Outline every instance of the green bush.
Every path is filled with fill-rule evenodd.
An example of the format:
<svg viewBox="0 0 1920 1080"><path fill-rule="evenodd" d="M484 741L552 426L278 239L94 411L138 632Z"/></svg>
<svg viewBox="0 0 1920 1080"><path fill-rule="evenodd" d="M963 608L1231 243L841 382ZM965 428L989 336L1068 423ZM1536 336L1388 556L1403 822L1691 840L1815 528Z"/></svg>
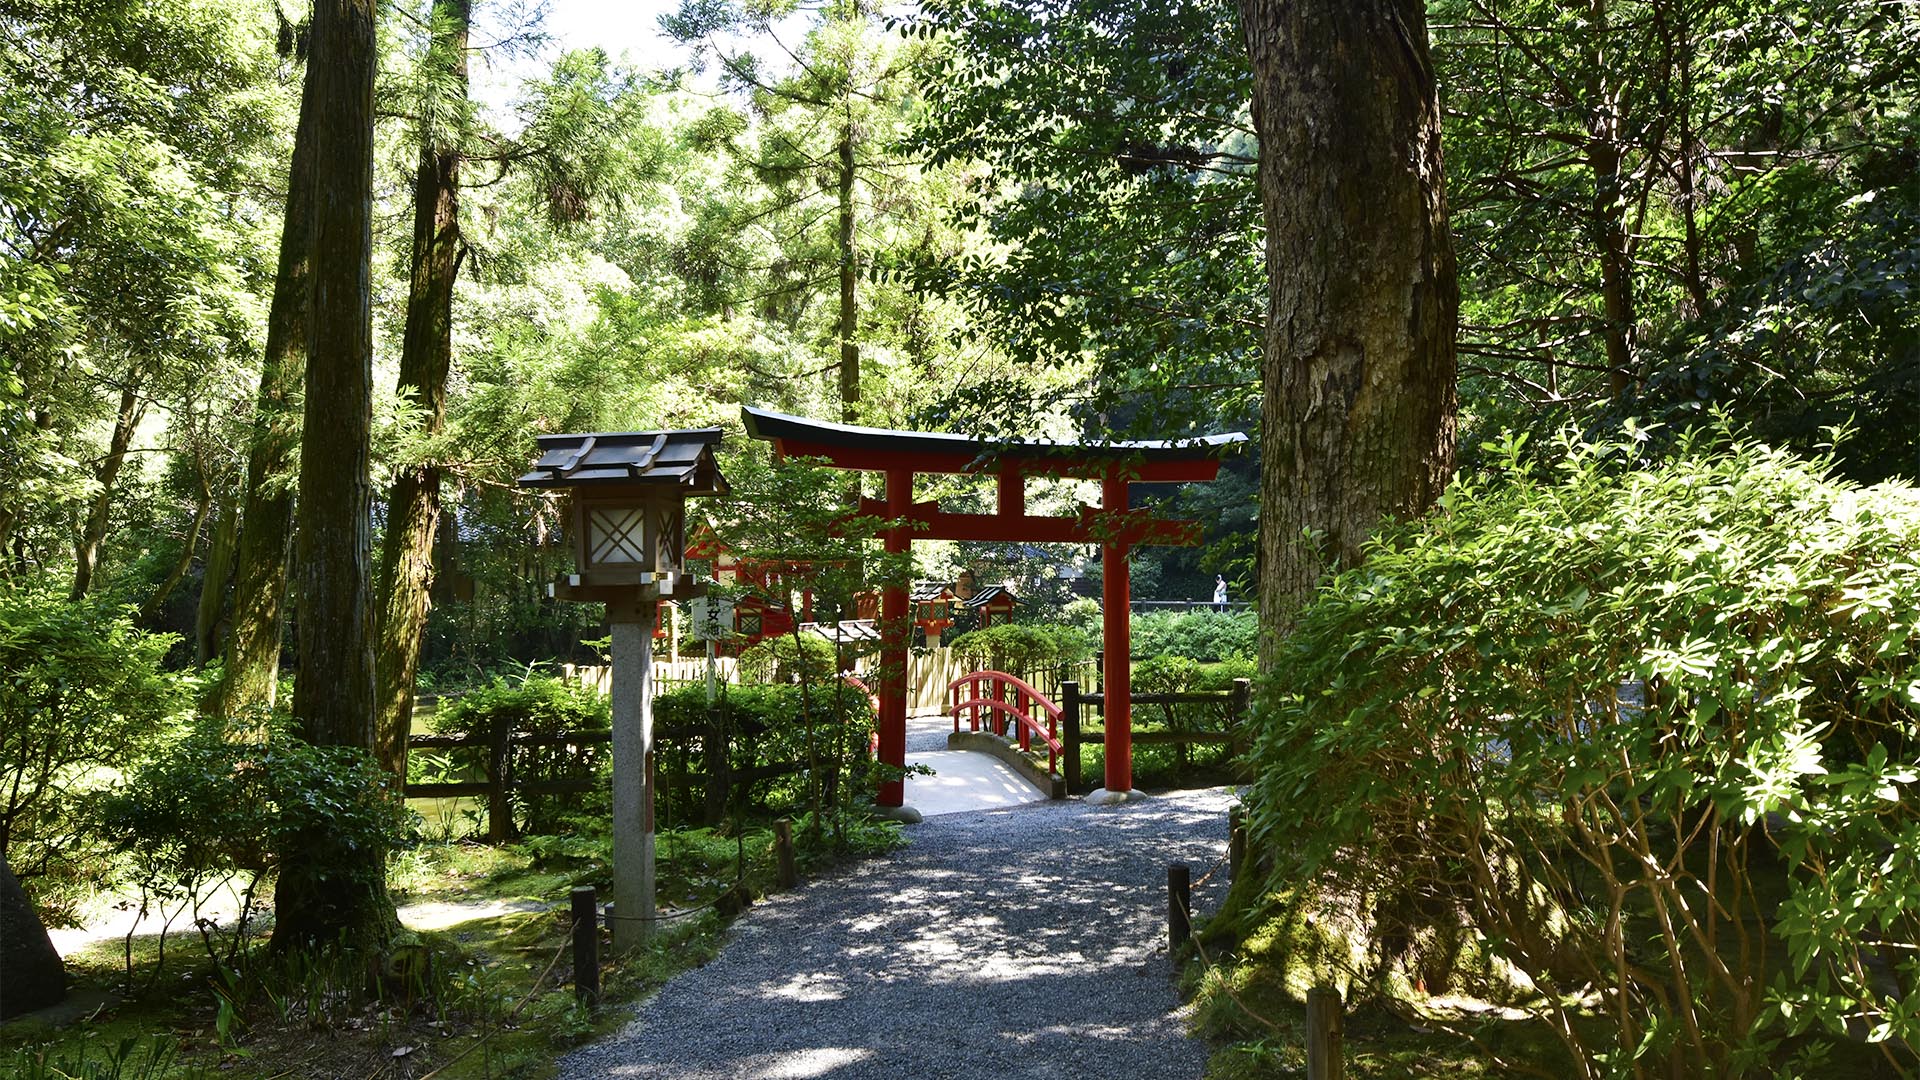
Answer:
<svg viewBox="0 0 1920 1080"><path fill-rule="evenodd" d="M816 633L801 632L796 643L795 635L785 634L763 639L743 651L739 658L739 667L743 678L760 683L794 683L805 677L819 682L837 677L839 666L834 644Z"/></svg>
<svg viewBox="0 0 1920 1080"><path fill-rule="evenodd" d="M654 699L655 728L661 740L660 767L668 775L712 777L715 761L709 756L710 733L717 734L729 748L725 769L735 774L758 768L792 764L801 769L755 781L746 791L747 809L755 813L794 813L808 806L811 797L839 796L842 780L865 786L872 764L868 752L876 721L865 693L837 681L809 685L804 694L798 685L737 685L725 687L709 712L704 686L687 686ZM719 796L670 783L663 786L675 801L663 814L678 822L698 821L735 810L730 791L723 805L713 802Z"/></svg>
<svg viewBox="0 0 1920 1080"><path fill-rule="evenodd" d="M1075 663L1093 654L1093 643L1081 632L1072 626L1041 623L1000 623L984 629L966 632L955 637L949 644L954 654L973 669L989 668L1024 677L1055 665Z"/></svg>
<svg viewBox="0 0 1920 1080"><path fill-rule="evenodd" d="M1132 623L1131 654L1143 658L1176 656L1203 662L1214 662L1252 658L1256 653L1258 637L1257 617L1249 609L1231 611L1195 610L1180 612L1150 612L1136 616Z"/></svg>
<svg viewBox="0 0 1920 1080"><path fill-rule="evenodd" d="M1567 437L1553 472L1529 471L1517 440L1488 449L1505 460L1499 482L1457 482L1428 520L1385 531L1362 567L1334 578L1302 614L1263 693L1250 802L1257 846L1272 862L1275 887L1304 880L1377 920L1361 973L1386 986L1385 967L1421 964L1430 991L1445 973L1419 943L1467 941L1534 989L1530 1006L1564 1042L1576 1076L1769 1074L1845 1048L1848 1032L1863 1034L1904 1069L1914 1069L1920 1026L1913 991L1920 981L1920 567L1920 490L1892 485L1864 489L1833 479L1827 465L1722 436L1685 435L1666 464L1642 464L1636 439L1591 446Z"/></svg>
<svg viewBox="0 0 1920 1080"><path fill-rule="evenodd" d="M497 676L483 687L445 701L433 717L430 725L438 732L492 733L503 726L516 733L549 734L577 730L606 730L610 724L610 705L605 695L585 686L568 683L550 675L530 674L513 678Z"/></svg>
<svg viewBox="0 0 1920 1080"><path fill-rule="evenodd" d="M105 831L114 837L142 905L187 906L213 960L229 966L244 955L256 886L278 867L280 858L306 837L324 833L348 848L392 850L409 840L413 820L384 770L361 748L311 745L292 735L284 718L234 725L211 717L134 769L120 788L104 800L99 818ZM223 883L237 884L245 901L234 925L223 928L201 915L196 900ZM215 942L225 937L224 956Z"/></svg>
<svg viewBox="0 0 1920 1080"><path fill-rule="evenodd" d="M550 735L579 731L607 731L612 717L607 697L592 689L545 675L530 673L517 677L494 677L487 685L445 702L430 721L436 731L469 733L491 739L499 735ZM576 746L552 745L513 745L507 765L516 782L595 781L610 760L610 746L603 742ZM533 832L550 832L561 827L568 816L588 811L606 800L600 788L583 794L525 795L516 787L509 806L517 828ZM409 775L416 780L451 778L457 776L484 779L489 746L483 745L409 757Z"/></svg>
<svg viewBox="0 0 1920 1080"><path fill-rule="evenodd" d="M134 626L126 610L0 581L0 725L0 849L22 883L55 921L72 919L65 907L98 876L97 835L93 826L93 804L111 785L116 771L143 761L174 726L188 699L186 681L160 668L174 636L147 633Z"/></svg>

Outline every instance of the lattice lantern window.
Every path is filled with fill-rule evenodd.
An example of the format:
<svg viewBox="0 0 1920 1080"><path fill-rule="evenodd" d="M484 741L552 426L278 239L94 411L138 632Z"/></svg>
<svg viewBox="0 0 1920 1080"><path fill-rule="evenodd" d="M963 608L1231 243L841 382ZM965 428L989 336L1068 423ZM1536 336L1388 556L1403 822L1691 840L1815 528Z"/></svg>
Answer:
<svg viewBox="0 0 1920 1080"><path fill-rule="evenodd" d="M617 594L598 591L642 586L665 595L683 573L686 547L685 502L688 497L722 494L728 489L715 464L714 449L722 435L716 428L679 431L541 436L542 455L532 471L520 479L523 486L564 490L572 496L571 518L577 571L556 583L555 595L568 599L612 601Z"/></svg>

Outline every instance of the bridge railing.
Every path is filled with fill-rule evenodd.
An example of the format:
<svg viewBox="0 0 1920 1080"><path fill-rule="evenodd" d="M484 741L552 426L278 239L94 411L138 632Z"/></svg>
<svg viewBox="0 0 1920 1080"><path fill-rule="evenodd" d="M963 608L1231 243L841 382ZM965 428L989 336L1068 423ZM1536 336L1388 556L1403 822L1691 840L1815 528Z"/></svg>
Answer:
<svg viewBox="0 0 1920 1080"><path fill-rule="evenodd" d="M949 706L957 733L964 716L975 733L985 728L1002 737L1007 737L1010 725L1022 751L1030 752L1036 739L1047 747L1049 772L1059 776L1059 759L1064 747L1058 732L1063 710L1028 683L1007 673L988 670L964 675L948 684Z"/></svg>

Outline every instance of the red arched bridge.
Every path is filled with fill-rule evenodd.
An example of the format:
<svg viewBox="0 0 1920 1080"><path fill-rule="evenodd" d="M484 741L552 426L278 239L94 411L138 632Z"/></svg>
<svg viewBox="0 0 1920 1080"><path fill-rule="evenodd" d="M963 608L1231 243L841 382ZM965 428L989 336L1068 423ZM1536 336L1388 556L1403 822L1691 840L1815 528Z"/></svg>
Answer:
<svg viewBox="0 0 1920 1080"><path fill-rule="evenodd" d="M963 717L974 733L986 730L1005 738L1013 728L1013 737L1023 752L1032 752L1036 741L1046 747L1049 775L1061 776L1060 759L1065 750L1061 737L1062 709L1029 684L1013 675L991 670L983 670L963 676L949 684L949 710L954 720L954 731L959 734Z"/></svg>
<svg viewBox="0 0 1920 1080"><path fill-rule="evenodd" d="M1081 711L1105 713L1110 703L1107 694L1082 692L1077 681L1062 680L1057 702L1020 677L997 670L980 670L961 676L948 684L945 713L954 719L948 749L988 750L1001 758L1054 799L1081 792L1081 745L1089 743L1107 748L1114 744L1112 727L1102 719L1089 729L1082 728ZM1236 678L1223 690L1131 694L1127 705L1158 709L1159 729L1140 732L1126 731L1127 745L1169 745L1175 747L1178 761L1185 763L1189 746L1209 744L1244 745L1249 733L1245 726L1251 695L1250 680ZM1177 719L1181 707L1202 706L1198 717L1191 711ZM1042 773L1039 763L1042 752L1047 766Z"/></svg>

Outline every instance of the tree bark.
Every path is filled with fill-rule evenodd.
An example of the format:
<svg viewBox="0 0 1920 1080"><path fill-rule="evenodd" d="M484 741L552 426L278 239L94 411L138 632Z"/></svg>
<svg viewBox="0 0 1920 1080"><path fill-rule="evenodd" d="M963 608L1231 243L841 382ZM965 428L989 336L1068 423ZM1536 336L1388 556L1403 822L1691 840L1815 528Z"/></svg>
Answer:
<svg viewBox="0 0 1920 1080"><path fill-rule="evenodd" d="M223 642L221 679L210 695L211 711L231 717L252 708L271 708L275 702L282 644L284 605L294 520L296 455L300 433L299 398L306 377L310 297L310 247L312 242L314 153L312 129L316 104L304 90L290 167L282 235L251 434L238 545L234 554L231 626Z"/></svg>
<svg viewBox="0 0 1920 1080"><path fill-rule="evenodd" d="M214 503L211 481L203 473L194 513L183 541L181 551L167 575L141 606L138 617L141 622L150 624L190 569L198 546L199 538L212 511Z"/></svg>
<svg viewBox="0 0 1920 1080"><path fill-rule="evenodd" d="M434 547L441 506L442 469L430 459L401 466L391 488L379 576L379 627L376 652L378 754L384 767L404 781L407 747L423 633L430 607ZM459 172L463 156L456 139L423 123L420 164L417 171L411 279L398 385L400 398L419 413L417 435L429 442L444 430L447 380L450 372L452 303L462 244L459 222ZM444 72L455 95L450 112L465 111L470 0L435 0L429 61L436 85Z"/></svg>
<svg viewBox="0 0 1920 1080"><path fill-rule="evenodd" d="M1262 476L1259 585L1266 657L1325 571L1358 563L1366 537L1384 519L1414 516L1431 506L1451 475L1455 436L1455 341L1458 293L1442 176L1439 111L1422 5L1415 0L1287 1L1239 0L1254 79L1253 112L1260 148L1259 180L1266 223L1269 311L1263 338Z"/></svg>
<svg viewBox="0 0 1920 1080"><path fill-rule="evenodd" d="M239 526L236 507L229 502L220 508L216 526L209 541L196 617L195 635L196 663L203 665L211 660L219 647L221 618L226 609L226 590L233 577ZM210 710L219 715L226 715L221 709L220 686L210 690Z"/></svg>
<svg viewBox="0 0 1920 1080"><path fill-rule="evenodd" d="M377 64L374 0L321 0L314 6L304 95L313 105L310 131L314 160L308 347L293 584L298 608L298 659L293 709L298 734L311 743L374 749L374 676L370 566L371 311L370 306L374 78ZM380 952L399 925L384 880L384 850L348 846L320 829L284 851L276 892L276 949L337 947Z"/></svg>
<svg viewBox="0 0 1920 1080"><path fill-rule="evenodd" d="M860 354L856 338L858 322L857 299L857 268L855 244L855 218L853 194L856 174L852 128L844 125L838 145L838 204L839 310L838 331L840 351L839 384L843 422L856 423L860 392Z"/></svg>
<svg viewBox="0 0 1920 1080"><path fill-rule="evenodd" d="M106 453L101 462L97 476L99 491L76 539L75 549L76 569L69 599L80 600L89 592L97 566L99 551L109 527L118 474L124 466L134 434L145 411L145 403L141 395L143 375L137 364L128 373Z"/></svg>
<svg viewBox="0 0 1920 1080"><path fill-rule="evenodd" d="M1607 48L1608 0L1590 0L1588 28L1591 114L1589 121L1588 164L1595 177L1590 213L1600 261L1603 337L1608 359L1610 393L1618 400L1634 385L1634 301L1630 243L1625 220L1627 210L1621 169L1624 152L1621 133L1623 107L1622 90L1607 79L1607 66L1615 60Z"/></svg>

